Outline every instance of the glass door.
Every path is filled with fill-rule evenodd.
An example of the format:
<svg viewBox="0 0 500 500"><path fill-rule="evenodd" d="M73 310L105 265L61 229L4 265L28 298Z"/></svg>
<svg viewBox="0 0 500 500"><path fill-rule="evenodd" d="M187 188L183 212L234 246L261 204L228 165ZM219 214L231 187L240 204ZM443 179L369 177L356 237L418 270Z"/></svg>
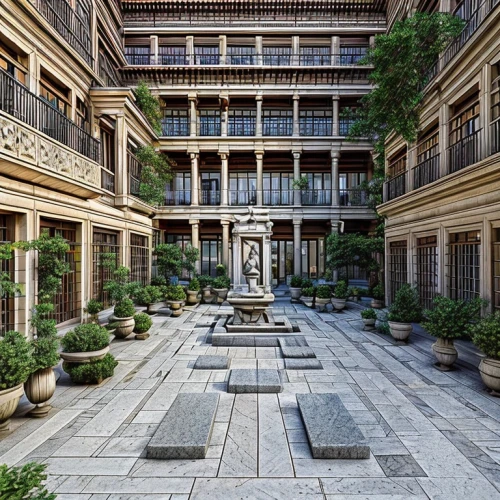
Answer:
<svg viewBox="0 0 500 500"><path fill-rule="evenodd" d="M277 286L281 284L288 283L288 279L293 273L293 241L271 241L272 251L271 259L272 269L272 286Z"/></svg>

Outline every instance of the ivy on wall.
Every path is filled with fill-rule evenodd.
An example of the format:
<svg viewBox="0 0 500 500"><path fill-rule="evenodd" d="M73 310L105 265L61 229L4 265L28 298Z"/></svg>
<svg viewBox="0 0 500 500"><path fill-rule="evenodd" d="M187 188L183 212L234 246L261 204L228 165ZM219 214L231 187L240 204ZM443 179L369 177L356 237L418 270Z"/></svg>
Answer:
<svg viewBox="0 0 500 500"><path fill-rule="evenodd" d="M161 111L160 102L158 98L152 94L150 89L145 82L141 81L138 85L134 92L136 99L136 104L143 113L154 130L160 136L162 132L161 121L162 116Z"/></svg>

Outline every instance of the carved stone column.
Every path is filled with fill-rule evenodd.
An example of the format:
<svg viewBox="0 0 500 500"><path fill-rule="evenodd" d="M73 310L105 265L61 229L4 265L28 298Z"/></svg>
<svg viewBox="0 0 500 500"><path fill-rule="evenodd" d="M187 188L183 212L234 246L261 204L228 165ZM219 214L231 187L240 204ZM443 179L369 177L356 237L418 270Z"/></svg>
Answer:
<svg viewBox="0 0 500 500"><path fill-rule="evenodd" d="M298 93L294 93L293 98L293 130L292 132L293 136L299 136L300 134L300 129L299 108L299 103L300 97Z"/></svg>
<svg viewBox="0 0 500 500"><path fill-rule="evenodd" d="M296 181L300 180L301 176L300 169L300 162L301 152L293 152L293 161L294 169L293 180ZM301 206L301 194L302 194L300 189L294 189L293 193L294 199L294 206Z"/></svg>
<svg viewBox="0 0 500 500"><path fill-rule="evenodd" d="M228 271L228 273L230 272L229 261L229 242L230 234L229 230L230 226L230 221L222 219L221 221L222 229L222 263Z"/></svg>
<svg viewBox="0 0 500 500"><path fill-rule="evenodd" d="M256 126L255 135L259 137L262 137L262 109L263 97L261 94L257 94L255 98L256 102Z"/></svg>
<svg viewBox="0 0 500 500"><path fill-rule="evenodd" d="M333 206L337 207L340 203L339 182L339 169L338 165L340 154L337 150L332 150L331 155L331 179L332 193L332 197L331 201Z"/></svg>
<svg viewBox="0 0 500 500"><path fill-rule="evenodd" d="M188 96L189 103L190 107L189 118L190 128L189 132L191 137L195 137L197 134L197 96L196 92L190 92Z"/></svg>
<svg viewBox="0 0 500 500"><path fill-rule="evenodd" d="M221 160L221 206L228 206L228 190L229 180L228 165L228 161L229 153L219 153Z"/></svg>
<svg viewBox="0 0 500 500"><path fill-rule="evenodd" d="M339 97L338 95L334 95L333 97L332 95L332 136L338 136L340 133L340 124L339 101Z"/></svg>
<svg viewBox="0 0 500 500"><path fill-rule="evenodd" d="M301 247L302 249L301 240L301 229L302 219L293 219L293 236L294 258L294 274L301 276L302 272L301 267L302 260Z"/></svg>
<svg viewBox="0 0 500 500"><path fill-rule="evenodd" d="M190 153L191 163L191 206L198 206L199 204L199 154L195 153Z"/></svg>
<svg viewBox="0 0 500 500"><path fill-rule="evenodd" d="M263 202L263 151L255 151L256 161L256 173L257 177L256 188L257 189L256 196L256 202L257 206L262 206Z"/></svg>

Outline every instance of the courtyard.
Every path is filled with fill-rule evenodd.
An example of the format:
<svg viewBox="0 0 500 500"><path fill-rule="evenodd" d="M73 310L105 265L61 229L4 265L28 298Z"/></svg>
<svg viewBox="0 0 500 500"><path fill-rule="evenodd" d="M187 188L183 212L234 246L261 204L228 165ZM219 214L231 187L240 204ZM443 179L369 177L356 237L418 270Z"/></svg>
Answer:
<svg viewBox="0 0 500 500"><path fill-rule="evenodd" d="M488 395L476 369L480 357L469 342L458 342L459 360L456 370L444 373L436 369L430 347L433 340L417 327L408 344L399 345L389 336L364 331L360 316L361 306L352 302L342 313L319 313L302 305L291 304L288 297L276 297L274 316L285 316L313 350L323 369L286 369L279 347L214 347L210 340L216 320L232 312L227 306L201 305L177 318L155 316L150 338L144 341L114 340L110 347L119 364L113 377L96 386L74 386L62 369L48 418L44 419L22 418L30 406L24 398L11 422L11 432L0 440L0 462L12 465L35 461L47 464L47 487L59 500L220 499L323 499L491 499L500 497L500 400ZM145 449L178 393L220 393L214 426L205 460L158 460L145 458ZM368 459L313 459L295 396L302 393L337 393L372 450ZM228 370L194 370L193 366L199 355L218 355L230 357L230 369L277 369L284 389L278 394L231 394L227 392Z"/></svg>

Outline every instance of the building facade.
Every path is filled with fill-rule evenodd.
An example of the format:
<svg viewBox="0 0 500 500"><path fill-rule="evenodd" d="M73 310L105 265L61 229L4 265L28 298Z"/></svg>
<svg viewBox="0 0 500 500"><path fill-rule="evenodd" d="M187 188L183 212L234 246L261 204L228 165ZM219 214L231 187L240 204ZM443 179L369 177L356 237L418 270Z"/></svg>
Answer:
<svg viewBox="0 0 500 500"><path fill-rule="evenodd" d="M378 209L386 218L386 292L391 301L400 284L407 282L418 286L422 304L428 308L436 294L466 300L479 296L488 300L493 309L500 309L500 46L500 2L496 0L464 0L455 5L445 2L407 2L406 8L401 8L402 1L388 6L388 18L396 18L398 8L406 14L413 6L422 11L442 10L455 13L466 22L462 33L448 47L430 71L421 110L421 130L416 144L406 144L399 137L391 136L387 144L387 181L385 185L384 202Z"/></svg>

